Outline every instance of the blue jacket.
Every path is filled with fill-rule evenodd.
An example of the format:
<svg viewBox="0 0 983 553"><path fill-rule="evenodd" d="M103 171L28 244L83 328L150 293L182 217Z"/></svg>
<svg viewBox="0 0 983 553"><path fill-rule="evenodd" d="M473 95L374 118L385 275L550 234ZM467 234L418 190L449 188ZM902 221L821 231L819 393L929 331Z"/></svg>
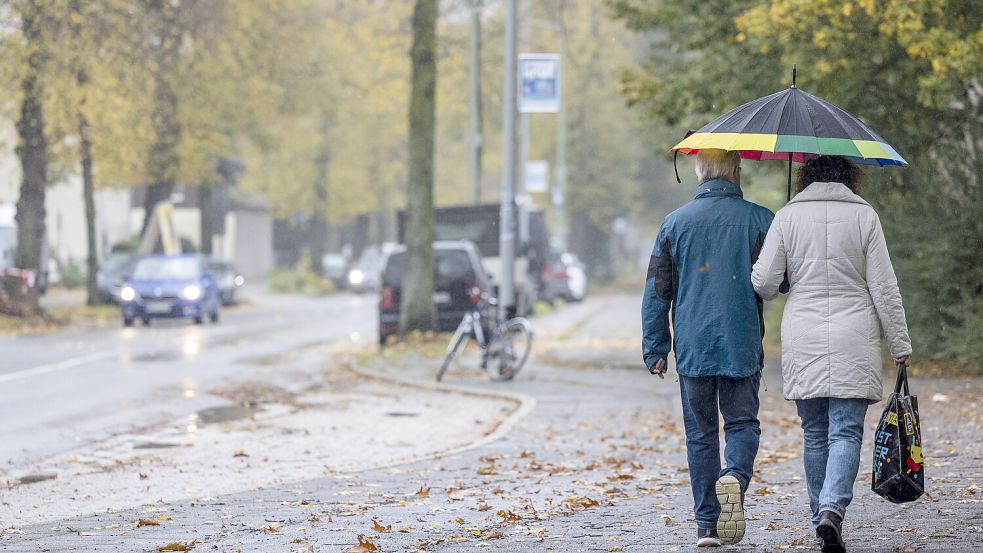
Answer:
<svg viewBox="0 0 983 553"><path fill-rule="evenodd" d="M710 180L698 186L694 200L668 215L662 223L650 260L642 305L643 358L650 371L660 358L666 359L671 347L675 354L677 373L689 377L718 376L741 378L756 374L763 366L762 340L764 333L761 299L754 293L749 276L774 216L770 210L744 200L741 188L725 180ZM670 333L670 310L674 337Z"/></svg>

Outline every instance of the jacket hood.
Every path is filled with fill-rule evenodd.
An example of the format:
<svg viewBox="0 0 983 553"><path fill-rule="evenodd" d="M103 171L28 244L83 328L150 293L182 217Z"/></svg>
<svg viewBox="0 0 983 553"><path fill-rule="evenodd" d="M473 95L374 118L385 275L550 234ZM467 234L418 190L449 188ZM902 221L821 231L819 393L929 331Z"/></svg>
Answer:
<svg viewBox="0 0 983 553"><path fill-rule="evenodd" d="M837 201L860 204L869 206L869 203L849 189L846 185L836 182L814 182L805 189L794 196L789 202L789 204L801 202L816 201Z"/></svg>

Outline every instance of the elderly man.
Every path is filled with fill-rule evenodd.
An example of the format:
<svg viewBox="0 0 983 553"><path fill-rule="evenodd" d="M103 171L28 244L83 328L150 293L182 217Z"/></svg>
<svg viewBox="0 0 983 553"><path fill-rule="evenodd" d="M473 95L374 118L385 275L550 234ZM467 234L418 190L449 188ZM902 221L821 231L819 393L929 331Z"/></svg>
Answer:
<svg viewBox="0 0 983 553"><path fill-rule="evenodd" d="M696 157L696 173L699 181L694 200L668 215L662 223L650 260L642 305L643 339L643 358L651 374L662 378L668 367L668 353L673 349L680 385L689 470L698 528L698 546L706 547L737 543L742 539L746 528L743 501L752 473L760 437L758 389L763 363L762 340L764 329L760 300L752 288L749 275L774 216L771 211L743 199L739 153L720 150L701 150ZM726 467L721 471L718 421L721 414L724 421Z"/></svg>

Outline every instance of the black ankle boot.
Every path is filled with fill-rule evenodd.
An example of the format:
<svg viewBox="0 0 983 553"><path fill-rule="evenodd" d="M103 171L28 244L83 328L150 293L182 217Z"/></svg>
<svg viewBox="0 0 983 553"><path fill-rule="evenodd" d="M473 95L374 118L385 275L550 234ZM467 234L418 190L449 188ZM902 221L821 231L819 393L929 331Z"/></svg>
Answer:
<svg viewBox="0 0 983 553"><path fill-rule="evenodd" d="M822 511L820 517L820 521L816 529L816 535L822 540L822 553L845 553L846 549L842 537L842 518L837 514L831 511Z"/></svg>

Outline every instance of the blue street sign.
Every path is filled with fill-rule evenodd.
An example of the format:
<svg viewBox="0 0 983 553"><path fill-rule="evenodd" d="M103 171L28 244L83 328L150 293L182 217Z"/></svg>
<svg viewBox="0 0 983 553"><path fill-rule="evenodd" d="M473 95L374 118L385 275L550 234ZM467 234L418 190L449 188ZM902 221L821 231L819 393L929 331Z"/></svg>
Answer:
<svg viewBox="0 0 983 553"><path fill-rule="evenodd" d="M555 113L559 111L561 87L560 72L560 56L556 54L520 54L519 59L519 112L524 113Z"/></svg>

